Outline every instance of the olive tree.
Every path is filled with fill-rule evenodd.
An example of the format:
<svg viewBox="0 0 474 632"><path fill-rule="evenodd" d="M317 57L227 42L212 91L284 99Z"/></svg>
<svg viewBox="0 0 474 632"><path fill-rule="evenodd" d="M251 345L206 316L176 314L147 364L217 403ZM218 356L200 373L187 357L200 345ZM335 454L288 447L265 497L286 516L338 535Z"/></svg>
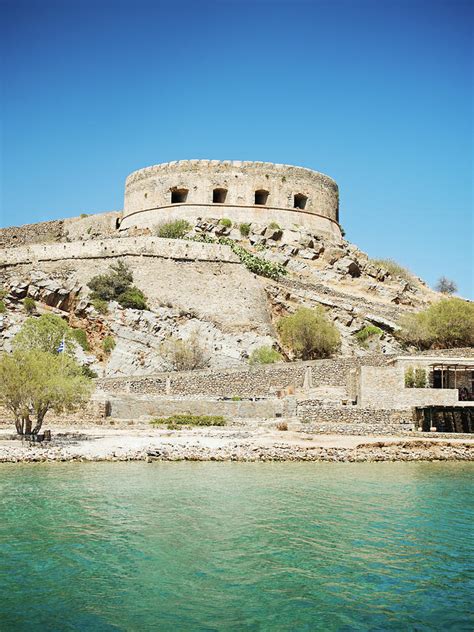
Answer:
<svg viewBox="0 0 474 632"><path fill-rule="evenodd" d="M14 349L18 351L28 351L35 350L42 351L53 354L57 353L63 340L65 344L65 353L69 355L73 354L75 345L74 338L72 331L69 327L68 323L59 316L54 314L45 314L37 318L33 317L28 318L23 325L20 331L15 337L13 343Z"/></svg>
<svg viewBox="0 0 474 632"><path fill-rule="evenodd" d="M3 354L0 358L0 403L13 414L18 435L36 434L40 431L46 414L51 410L57 413L73 411L89 399L92 388L92 381L83 375L81 368L74 360L65 354L56 355L40 350L18 350L11 354Z"/></svg>

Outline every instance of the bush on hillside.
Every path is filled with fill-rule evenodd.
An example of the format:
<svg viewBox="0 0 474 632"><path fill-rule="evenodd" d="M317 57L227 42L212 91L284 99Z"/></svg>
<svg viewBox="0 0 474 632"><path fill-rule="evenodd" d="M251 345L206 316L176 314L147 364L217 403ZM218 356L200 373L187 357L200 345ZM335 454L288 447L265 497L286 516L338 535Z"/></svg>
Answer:
<svg viewBox="0 0 474 632"><path fill-rule="evenodd" d="M249 223L241 223L239 226L240 233L243 237L247 237L249 235L251 228L251 224Z"/></svg>
<svg viewBox="0 0 474 632"><path fill-rule="evenodd" d="M64 342L64 352L68 355L73 355L74 351L74 338L67 322L57 315L53 314L45 314L39 317L29 317L24 323L21 329L15 337L13 341L13 346L15 350L26 351L34 350L43 351L52 354L57 354Z"/></svg>
<svg viewBox="0 0 474 632"><path fill-rule="evenodd" d="M76 329L71 329L72 335L76 341L81 347L86 352L90 351L90 347L87 336L86 331L82 329L78 328Z"/></svg>
<svg viewBox="0 0 474 632"><path fill-rule="evenodd" d="M174 339L170 338L161 345L161 354L167 361L173 370L178 371L187 371L204 368L209 364L209 356L205 349L200 343L196 334L194 334L189 339L185 340Z"/></svg>
<svg viewBox="0 0 474 632"><path fill-rule="evenodd" d="M156 227L156 232L157 236L161 238L178 239L182 239L191 228L189 222L183 219L166 222L161 224Z"/></svg>
<svg viewBox="0 0 474 632"><path fill-rule="evenodd" d="M474 346L474 303L457 298L444 298L423 311L415 314L407 314L400 320L400 330L396 333L399 340L407 346L413 346L420 349L467 347Z"/></svg>
<svg viewBox="0 0 474 632"><path fill-rule="evenodd" d="M272 347L268 346L263 346L254 350L251 354L249 358L249 364L253 365L258 364L270 364L282 361L283 359L282 355Z"/></svg>
<svg viewBox="0 0 474 632"><path fill-rule="evenodd" d="M107 314L108 312L108 302L105 300L97 298L93 298L91 301L91 304L97 312L103 315Z"/></svg>
<svg viewBox="0 0 474 632"><path fill-rule="evenodd" d="M103 339L102 343L102 347L104 351L106 354L110 354L115 347L116 345L115 339L112 336L108 335Z"/></svg>
<svg viewBox="0 0 474 632"><path fill-rule="evenodd" d="M133 281L133 275L129 267L123 261L119 261L111 266L108 273L95 276L89 281L88 286L91 290L91 301L94 306L100 313L104 313L103 303L97 303L97 301L107 302L113 300L117 301L122 307L142 310L147 308L145 296L140 289L132 285Z"/></svg>
<svg viewBox="0 0 474 632"><path fill-rule="evenodd" d="M36 309L36 304L35 300L30 297L25 297L23 300L23 305L25 310L27 314L31 314L30 315L34 313Z"/></svg>
<svg viewBox="0 0 474 632"><path fill-rule="evenodd" d="M2 314L6 312L6 306L3 300L0 300L0 314Z"/></svg>
<svg viewBox="0 0 474 632"><path fill-rule="evenodd" d="M228 218L222 218L221 220L220 218L219 224L225 227L226 228L231 228L232 226L232 221Z"/></svg>
<svg viewBox="0 0 474 632"><path fill-rule="evenodd" d="M356 333L355 337L361 346L367 347L369 341L376 338L380 338L383 332L379 327L371 325L367 325Z"/></svg>
<svg viewBox="0 0 474 632"><path fill-rule="evenodd" d="M340 335L334 324L328 320L322 306L313 309L303 308L298 309L295 314L280 319L277 326L283 345L288 348L294 357L305 360L328 357L332 355L340 346Z"/></svg>

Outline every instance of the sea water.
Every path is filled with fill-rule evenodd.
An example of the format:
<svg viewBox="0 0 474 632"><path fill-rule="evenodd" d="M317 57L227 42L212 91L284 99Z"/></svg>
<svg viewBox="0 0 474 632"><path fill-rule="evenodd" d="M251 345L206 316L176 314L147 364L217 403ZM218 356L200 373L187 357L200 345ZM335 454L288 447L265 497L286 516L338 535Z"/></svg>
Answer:
<svg viewBox="0 0 474 632"><path fill-rule="evenodd" d="M472 630L472 489L473 463L381 463L377 464L321 463L81 463L59 464L0 465L0 629L9 630Z"/></svg>

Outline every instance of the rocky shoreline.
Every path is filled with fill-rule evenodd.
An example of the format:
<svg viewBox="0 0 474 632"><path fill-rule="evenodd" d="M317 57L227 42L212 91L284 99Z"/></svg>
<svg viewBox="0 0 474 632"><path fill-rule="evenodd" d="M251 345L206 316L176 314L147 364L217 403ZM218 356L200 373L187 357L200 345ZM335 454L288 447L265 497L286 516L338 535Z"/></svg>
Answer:
<svg viewBox="0 0 474 632"><path fill-rule="evenodd" d="M97 427L83 427L72 433L70 428L54 434L52 443L30 444L11 437L5 433L0 436L0 463L84 462L145 461L201 461L272 462L277 461L340 462L425 461L474 461L474 440L462 438L413 438L389 436L316 435L260 429L252 430L242 430L238 428L214 429L188 429L172 432L166 430L134 429L105 429Z"/></svg>

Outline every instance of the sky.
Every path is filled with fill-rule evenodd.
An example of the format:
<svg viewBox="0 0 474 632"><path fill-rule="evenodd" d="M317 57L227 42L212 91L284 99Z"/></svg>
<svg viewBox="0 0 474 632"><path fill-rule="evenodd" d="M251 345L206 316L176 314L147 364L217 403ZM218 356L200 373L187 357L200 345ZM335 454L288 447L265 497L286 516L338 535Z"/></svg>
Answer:
<svg viewBox="0 0 474 632"><path fill-rule="evenodd" d="M474 2L459 0L316 0L162 1L0 0L1 118L0 227L123 208L124 179L131 171L165 161L199 158L267 161L305 166L330 175L340 184L341 222L349 239L374 258L393 258L433 285L442 274L456 282L461 296L473 298L473 62L472 47Z"/></svg>

